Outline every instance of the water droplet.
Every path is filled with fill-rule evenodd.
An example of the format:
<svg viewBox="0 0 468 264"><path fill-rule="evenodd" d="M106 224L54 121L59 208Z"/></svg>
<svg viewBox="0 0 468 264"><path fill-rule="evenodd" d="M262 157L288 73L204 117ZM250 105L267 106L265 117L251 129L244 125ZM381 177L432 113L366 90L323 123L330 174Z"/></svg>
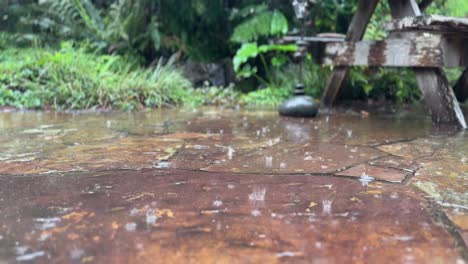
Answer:
<svg viewBox="0 0 468 264"><path fill-rule="evenodd" d="M251 213L252 216L257 217L262 215L262 213L258 210L252 210Z"/></svg>
<svg viewBox="0 0 468 264"><path fill-rule="evenodd" d="M161 161L163 162L159 162L153 167L156 168L162 169L169 168L171 167L171 163L166 161Z"/></svg>
<svg viewBox="0 0 468 264"><path fill-rule="evenodd" d="M45 256L45 252L43 251L37 251L39 252L34 252L29 254L23 255L16 257L16 261L20 262L25 261L30 261L35 259L39 257Z"/></svg>
<svg viewBox="0 0 468 264"><path fill-rule="evenodd" d="M76 249L73 249L70 253L70 257L71 259L76 260L80 259L85 255L85 251L84 250L75 248Z"/></svg>
<svg viewBox="0 0 468 264"><path fill-rule="evenodd" d="M136 230L137 226L137 224L133 222L129 223L128 222L125 226L125 230L131 232Z"/></svg>
<svg viewBox="0 0 468 264"><path fill-rule="evenodd" d="M369 183L375 180L375 178L371 177L365 173L362 173L362 174L359 180L361 182L362 186L366 186L367 187Z"/></svg>
<svg viewBox="0 0 468 264"><path fill-rule="evenodd" d="M158 218L156 215L154 210L152 209L148 209L145 214L146 216L145 220L147 227L151 226L155 224ZM136 226L135 227L136 229Z"/></svg>
<svg viewBox="0 0 468 264"><path fill-rule="evenodd" d="M333 201L329 200L324 200L322 201L323 209L323 214L325 214L330 215L332 211L332 205Z"/></svg>
<svg viewBox="0 0 468 264"><path fill-rule="evenodd" d="M280 162L280 169L286 169L286 165L287 167L286 163L282 162L281 164Z"/></svg>
<svg viewBox="0 0 468 264"><path fill-rule="evenodd" d="M228 155L228 160L232 160L233 156L233 154L235 151L230 145L228 148L227 157Z"/></svg>
<svg viewBox="0 0 468 264"><path fill-rule="evenodd" d="M224 203L220 200L217 200L213 201L213 206L217 207L221 207L223 204Z"/></svg>
<svg viewBox="0 0 468 264"><path fill-rule="evenodd" d="M61 219L56 217L54 218L38 218L34 219L35 224L36 222L36 227L39 229L43 230L50 229L56 227L56 224L61 221Z"/></svg>
<svg viewBox="0 0 468 264"><path fill-rule="evenodd" d="M269 156L271 157L265 157L265 167L268 168L272 168L273 164L273 157Z"/></svg>
<svg viewBox="0 0 468 264"><path fill-rule="evenodd" d="M265 200L266 190L265 188L254 188L253 192L250 194L249 195L249 200L256 201L263 201Z"/></svg>

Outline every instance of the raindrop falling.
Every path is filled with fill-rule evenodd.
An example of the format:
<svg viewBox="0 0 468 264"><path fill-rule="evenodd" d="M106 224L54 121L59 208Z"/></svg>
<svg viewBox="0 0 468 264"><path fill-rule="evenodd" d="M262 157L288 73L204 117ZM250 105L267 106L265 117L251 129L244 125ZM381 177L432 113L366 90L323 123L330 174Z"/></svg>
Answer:
<svg viewBox="0 0 468 264"><path fill-rule="evenodd" d="M273 164L273 157L269 156L270 157L265 157L265 167L268 168L272 168Z"/></svg>
<svg viewBox="0 0 468 264"><path fill-rule="evenodd" d="M233 153L236 151L230 146L228 146L228 153L227 151L228 160L232 160L233 156Z"/></svg>
<svg viewBox="0 0 468 264"><path fill-rule="evenodd" d="M145 214L146 216L145 220L147 227L151 226L155 224L157 220L157 217L154 210L152 209L148 209Z"/></svg>
<svg viewBox="0 0 468 264"><path fill-rule="evenodd" d="M217 207L221 207L223 204L224 203L220 200L217 200L213 201L213 206Z"/></svg>
<svg viewBox="0 0 468 264"><path fill-rule="evenodd" d="M266 190L265 188L254 188L252 193L250 194L249 195L249 200L254 201L263 201L265 200Z"/></svg>
<svg viewBox="0 0 468 264"><path fill-rule="evenodd" d="M323 214L325 214L330 215L332 211L332 205L333 201L329 200L324 200L322 201L323 209Z"/></svg>

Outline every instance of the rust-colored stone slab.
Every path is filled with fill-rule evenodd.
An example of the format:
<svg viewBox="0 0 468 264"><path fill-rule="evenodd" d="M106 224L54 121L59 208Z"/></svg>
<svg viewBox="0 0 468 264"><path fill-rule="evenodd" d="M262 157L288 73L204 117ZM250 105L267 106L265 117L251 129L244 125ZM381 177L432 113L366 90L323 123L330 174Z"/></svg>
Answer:
<svg viewBox="0 0 468 264"><path fill-rule="evenodd" d="M366 175L372 177L376 179L381 180L398 183L402 183L408 174L408 172L391 168L385 168L363 164L359 165L351 168L341 172L337 173L337 175L347 176L354 177L360 177Z"/></svg>
<svg viewBox="0 0 468 264"><path fill-rule="evenodd" d="M423 159L419 159L415 160L411 159L406 159L401 157L393 156L385 156L385 157L375 160L369 162L370 165L378 166L382 167L393 168L413 173L424 165L424 161L428 159L429 158Z"/></svg>
<svg viewBox="0 0 468 264"><path fill-rule="evenodd" d="M455 137L439 139L441 146L436 152L415 175L412 184L425 192L429 197L437 202L456 226L461 230L468 230L468 222L467 218L468 214L468 135L461 134Z"/></svg>
<svg viewBox="0 0 468 264"><path fill-rule="evenodd" d="M206 168L204 170L215 172L256 173L278 173L282 174L297 173L327 173L332 172L386 155L384 153L374 149L366 147L349 146L323 143L307 143L301 145L279 144L272 147L259 150L220 164L213 165Z"/></svg>
<svg viewBox="0 0 468 264"><path fill-rule="evenodd" d="M426 138L422 139L418 139L413 141L393 144L380 146L379 149L383 151L391 154L395 156L402 157L408 159L418 159L431 156L439 149L444 147L444 142L436 139L431 139Z"/></svg>
<svg viewBox="0 0 468 264"><path fill-rule="evenodd" d="M175 139L165 139L142 137L127 137L109 141L105 141L100 143L72 146L54 151L45 158L40 160L36 160L21 162L7 162L3 164L0 173L7 174L34 174L50 172L84 171L95 170L132 169L153 168L159 161L168 159L182 146L183 142Z"/></svg>
<svg viewBox="0 0 468 264"><path fill-rule="evenodd" d="M168 167L173 168L196 170L198 170L214 164L220 164L244 155L259 149L273 146L280 143L280 139L275 139L263 138L255 140L239 136L234 137L226 135L222 136L218 136L207 139L190 140L186 142L183 148L179 149L175 155L168 161Z"/></svg>
<svg viewBox="0 0 468 264"><path fill-rule="evenodd" d="M11 262L30 258L36 263L68 263L72 262L119 263L251 263L409 263L462 263L453 239L442 227L434 222L424 208L425 202L413 189L402 185L375 183L364 188L358 180L333 177L321 177L242 175L164 170L160 171L126 171L101 173L96 178L94 173L69 175L65 177L51 175L42 177L17 177L7 176L0 178L0 262Z"/></svg>

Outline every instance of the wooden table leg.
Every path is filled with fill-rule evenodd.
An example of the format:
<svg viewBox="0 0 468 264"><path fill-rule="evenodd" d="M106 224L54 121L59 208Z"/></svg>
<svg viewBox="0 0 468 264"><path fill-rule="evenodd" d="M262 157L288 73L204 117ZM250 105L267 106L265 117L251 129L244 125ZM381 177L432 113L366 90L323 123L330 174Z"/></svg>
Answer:
<svg viewBox="0 0 468 264"><path fill-rule="evenodd" d="M416 75L419 87L423 94L427 108L429 109L432 119L435 124L443 124L457 126L467 129L466 121L454 93L449 84L446 76L442 69L438 68L414 68ZM389 0L389 2L393 18L399 19L410 16L417 16L422 14L415 0ZM395 37L391 35L390 37Z"/></svg>
<svg viewBox="0 0 468 264"><path fill-rule="evenodd" d="M349 27L347 32L346 41L350 41L355 42L361 40L363 37L366 29L371 17L374 12L379 0L359 0L358 7L356 12ZM349 67L335 67L328 81L322 101L324 104L329 106L333 104L347 76L349 71Z"/></svg>
<svg viewBox="0 0 468 264"><path fill-rule="evenodd" d="M459 79L454 87L454 91L457 98L460 102L463 102L467 100L468 98L468 68L467 68Z"/></svg>

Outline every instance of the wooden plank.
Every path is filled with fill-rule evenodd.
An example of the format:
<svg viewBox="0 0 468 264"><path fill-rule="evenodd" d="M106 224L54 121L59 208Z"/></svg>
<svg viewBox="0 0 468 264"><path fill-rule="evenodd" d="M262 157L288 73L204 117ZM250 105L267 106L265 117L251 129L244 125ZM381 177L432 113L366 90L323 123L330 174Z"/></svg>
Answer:
<svg viewBox="0 0 468 264"><path fill-rule="evenodd" d="M299 36L286 36L281 39L281 42L286 43L295 43L299 41L310 42L322 42L326 43L331 42L342 42L346 39L345 38L337 37L305 37L303 38Z"/></svg>
<svg viewBox="0 0 468 264"><path fill-rule="evenodd" d="M389 31L407 31L409 30L414 31L416 30L428 32L437 32L450 34L454 34L454 33L466 35L468 32L468 19L466 18L449 17L437 15L423 15L425 16L409 17L405 17L401 19L393 20L392 22L385 24L385 29Z"/></svg>
<svg viewBox="0 0 468 264"><path fill-rule="evenodd" d="M460 102L463 102L467 100L468 98L468 68L466 68L454 87L454 91L457 98Z"/></svg>
<svg viewBox="0 0 468 264"><path fill-rule="evenodd" d="M445 73L439 68L414 68L419 86L424 96L427 107L431 113L432 119L435 124L446 124L452 126L457 126L466 129L467 127L466 121L453 91L449 85ZM389 0L392 16L395 19L401 19L409 16L412 17L422 15L415 0ZM391 34L389 38L396 37L396 35Z"/></svg>
<svg viewBox="0 0 468 264"><path fill-rule="evenodd" d="M441 35L427 34L420 34L410 38L391 39L380 41L341 42L333 43L327 43L322 63L326 65L347 66L376 66L399 67L468 67L468 60L463 59L468 52L468 39L461 39L465 41L451 38L448 42Z"/></svg>
<svg viewBox="0 0 468 264"><path fill-rule="evenodd" d="M354 42L358 41L362 39L368 24L371 17L374 12L379 0L359 0L357 10L352 20L347 33L346 37L346 41ZM328 80L324 95L322 99L323 104L330 106L334 103L337 96L349 72L349 68L340 66L334 68L332 73Z"/></svg>

